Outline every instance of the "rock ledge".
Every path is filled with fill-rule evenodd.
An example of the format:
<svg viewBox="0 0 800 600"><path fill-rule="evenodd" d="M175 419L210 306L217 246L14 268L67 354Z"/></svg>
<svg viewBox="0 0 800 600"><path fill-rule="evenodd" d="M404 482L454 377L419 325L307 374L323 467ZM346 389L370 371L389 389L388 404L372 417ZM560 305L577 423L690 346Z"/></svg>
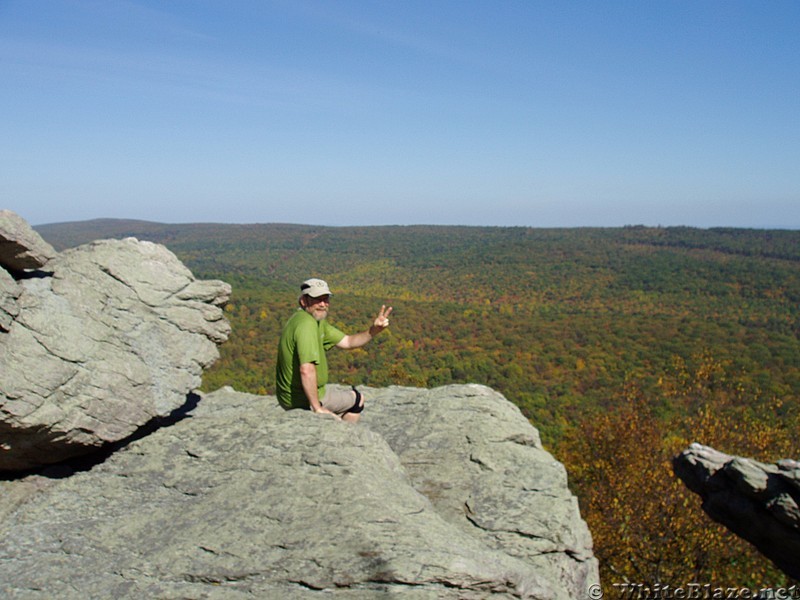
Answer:
<svg viewBox="0 0 800 600"><path fill-rule="evenodd" d="M766 464L751 459L727 455L712 448L695 443L674 458L673 465L675 472L691 490L701 496L703 509L709 516L752 544L787 574L796 580L800 580L800 473L800 461L783 460L773 464Z"/></svg>
<svg viewBox="0 0 800 600"><path fill-rule="evenodd" d="M443 599L514 598L581 599L598 577L589 534L567 486L563 467L541 448L537 433L513 405L487 387L467 385L425 390L407 388L369 389L370 409L356 426L301 411L283 412L274 398L237 393L228 387L203 397L189 417L133 443L96 467L63 480L47 480L37 476L4 484L38 490L0 521L0 595L35 599L55 597L178 598L313 598L317 597Z"/></svg>

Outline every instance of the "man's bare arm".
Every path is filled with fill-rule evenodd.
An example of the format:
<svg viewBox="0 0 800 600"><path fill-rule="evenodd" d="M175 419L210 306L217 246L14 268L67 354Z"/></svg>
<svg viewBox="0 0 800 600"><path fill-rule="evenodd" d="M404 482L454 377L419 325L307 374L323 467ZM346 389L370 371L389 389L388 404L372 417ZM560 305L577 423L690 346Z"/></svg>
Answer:
<svg viewBox="0 0 800 600"><path fill-rule="evenodd" d="M383 304L378 315L373 323L367 331L354 334L346 335L336 346L344 349L354 349L365 345L374 337L380 333L389 326L389 316L392 311L392 307L387 307Z"/></svg>
<svg viewBox="0 0 800 600"><path fill-rule="evenodd" d="M301 382L305 394L309 401L310 407L313 412L318 413L335 414L322 406L318 398L317 377L316 365L313 363L304 363L299 366Z"/></svg>

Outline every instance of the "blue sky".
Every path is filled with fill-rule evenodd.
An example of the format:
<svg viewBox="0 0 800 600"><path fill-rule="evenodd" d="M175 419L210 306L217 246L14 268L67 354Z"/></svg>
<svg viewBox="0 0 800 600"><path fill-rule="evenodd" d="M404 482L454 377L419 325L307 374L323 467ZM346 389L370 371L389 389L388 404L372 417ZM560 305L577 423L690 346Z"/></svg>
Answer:
<svg viewBox="0 0 800 600"><path fill-rule="evenodd" d="M665 225L800 228L800 2L793 0L656 1L426 0L0 0L0 208L11 208L33 224L109 217L171 222L284 222L332 225L417 224L518 225L538 227Z"/></svg>

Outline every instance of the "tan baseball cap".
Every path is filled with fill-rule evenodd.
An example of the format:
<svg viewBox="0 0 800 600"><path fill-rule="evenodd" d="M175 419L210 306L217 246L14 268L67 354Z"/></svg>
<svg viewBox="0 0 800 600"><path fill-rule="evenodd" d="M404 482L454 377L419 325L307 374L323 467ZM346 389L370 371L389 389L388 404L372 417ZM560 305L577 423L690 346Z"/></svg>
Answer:
<svg viewBox="0 0 800 600"><path fill-rule="evenodd" d="M325 295L332 295L327 283L323 280L315 278L311 278L303 282L300 287L301 295L307 295L316 298Z"/></svg>

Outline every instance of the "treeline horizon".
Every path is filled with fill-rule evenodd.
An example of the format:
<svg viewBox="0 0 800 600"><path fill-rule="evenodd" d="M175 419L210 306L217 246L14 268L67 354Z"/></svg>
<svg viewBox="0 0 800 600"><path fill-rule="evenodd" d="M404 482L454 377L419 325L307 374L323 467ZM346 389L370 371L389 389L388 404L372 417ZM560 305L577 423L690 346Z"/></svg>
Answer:
<svg viewBox="0 0 800 600"><path fill-rule="evenodd" d="M35 227L58 250L105 237L138 237L167 245L200 279L224 279L235 288L226 312L234 330L218 361L204 376L205 390L227 385L251 393L274 394L275 347L282 325L296 307L298 283L311 276L327 279L334 293L330 319L347 332L364 328L382 303L394 306L391 328L364 350L328 354L333 380L372 386L404 385L430 387L455 383L483 383L501 392L530 419L550 451L564 463L593 534L605 586L626 576L631 581L705 581L772 586L786 579L745 543L716 526L701 512L699 498L684 490L670 473L669 458L693 441L767 462L800 456L796 434L800 421L800 230L626 226L617 228L548 228L453 226L390 226L330 227L278 224L166 224L105 219ZM631 506L642 522L631 525Z"/></svg>

